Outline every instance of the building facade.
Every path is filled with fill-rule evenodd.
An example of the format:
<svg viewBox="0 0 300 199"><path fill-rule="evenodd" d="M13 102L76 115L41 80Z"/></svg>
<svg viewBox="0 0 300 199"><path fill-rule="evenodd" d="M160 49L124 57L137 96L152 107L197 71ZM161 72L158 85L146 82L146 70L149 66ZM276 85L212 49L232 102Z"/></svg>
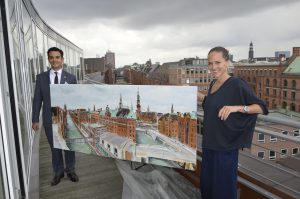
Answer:
<svg viewBox="0 0 300 199"><path fill-rule="evenodd" d="M300 47L293 47L293 56L284 61L276 61L270 62L270 61L247 63L238 63L240 62L234 64L234 75L238 76L247 81L259 97L265 101L269 109L283 108L289 110L293 111L300 112Z"/></svg>

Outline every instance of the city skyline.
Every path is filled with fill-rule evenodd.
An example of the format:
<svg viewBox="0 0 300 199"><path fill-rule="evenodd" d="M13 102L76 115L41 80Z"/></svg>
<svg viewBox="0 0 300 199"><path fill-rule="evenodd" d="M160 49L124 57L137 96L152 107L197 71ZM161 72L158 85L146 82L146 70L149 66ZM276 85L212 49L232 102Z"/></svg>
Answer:
<svg viewBox="0 0 300 199"><path fill-rule="evenodd" d="M217 45L224 46L229 49L235 60L248 58L249 43L253 40L254 48L254 57L263 56L274 56L274 52L280 50L291 51L293 46L299 46L300 42L300 29L296 24L300 14L298 10L300 2L295 0L281 1L277 0L257 1L243 1L231 0L230 2L216 1L165 1L121 1L117 0L111 1L96 1L90 0L86 2L78 1L40 1L32 0L42 18L52 27L84 50L84 57L96 57L96 53L103 56L108 49L116 53L116 66L119 67L136 62L145 63L150 57L153 62L166 62L177 61L186 57L197 57L205 58L209 49Z"/></svg>
<svg viewBox="0 0 300 199"><path fill-rule="evenodd" d="M67 84L65 85L50 85L51 93L51 105L63 107L65 103L68 109L82 108L91 109L95 106L96 109L102 108L104 111L107 105L108 105L110 109L116 109L119 105L120 93L122 96L122 104L130 108L133 105L133 110L136 110L137 100L137 92L139 89L141 107L143 111L147 111L148 105L151 111L163 113L170 113L173 104L174 111L183 113L188 112L197 111L197 86L156 86L134 85L127 86L125 85L89 85L85 84L81 85L73 85Z"/></svg>

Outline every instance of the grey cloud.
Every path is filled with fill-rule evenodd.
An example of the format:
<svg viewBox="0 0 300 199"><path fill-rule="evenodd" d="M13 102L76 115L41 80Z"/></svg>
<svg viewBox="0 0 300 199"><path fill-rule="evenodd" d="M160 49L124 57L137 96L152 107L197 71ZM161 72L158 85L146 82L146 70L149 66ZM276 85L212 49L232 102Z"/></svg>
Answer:
<svg viewBox="0 0 300 199"><path fill-rule="evenodd" d="M219 20L222 20L238 16L243 16L258 12L262 10L295 2L298 2L295 0L263 0L265 1L257 0L225 0L150 0L101 0L88 0L84 1L80 0L63 0L42 1L32 0L38 10L43 10L42 16L50 17L59 21L73 21L73 23L78 23L84 21L85 23L89 23L89 21L107 21L108 24L112 24L133 29L149 29L154 26L159 25L176 25L185 23L192 24L206 23Z"/></svg>

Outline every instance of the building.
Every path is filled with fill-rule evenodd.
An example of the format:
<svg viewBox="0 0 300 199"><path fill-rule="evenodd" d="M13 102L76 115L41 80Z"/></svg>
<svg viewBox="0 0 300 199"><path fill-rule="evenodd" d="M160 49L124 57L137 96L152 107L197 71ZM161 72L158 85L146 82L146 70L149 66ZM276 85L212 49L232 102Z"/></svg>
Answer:
<svg viewBox="0 0 300 199"><path fill-rule="evenodd" d="M104 72L106 70L105 63L105 58L103 57L99 58L85 58L84 61L85 73L88 74L98 72Z"/></svg>
<svg viewBox="0 0 300 199"><path fill-rule="evenodd" d="M159 118L158 122L158 126L159 132L169 137L177 140L184 144L188 145L192 148L196 148L197 142L197 120L196 116L191 113L183 113L185 114L171 112L163 115Z"/></svg>
<svg viewBox="0 0 300 199"><path fill-rule="evenodd" d="M260 129L267 130L273 133L275 135L266 134L256 130L253 137L252 144L251 148L249 149L250 153L263 159L274 161L284 162L287 157L291 157L299 155L300 144L277 136L276 137L275 133L283 135L292 136L290 137L300 138L300 134L299 129L291 126L287 123L285 124L281 124L276 122L268 121L261 120L259 119L256 125L256 129ZM276 111L272 111L268 114L273 118L285 120L291 120L296 122L300 122L300 114L294 114L292 118L289 113Z"/></svg>
<svg viewBox="0 0 300 199"><path fill-rule="evenodd" d="M136 113L136 117L138 121L140 121L148 123L156 123L157 121L157 113L155 112L150 112L149 105L146 112L143 112L141 108L143 107L141 107L139 91L137 93L137 98Z"/></svg>
<svg viewBox="0 0 300 199"><path fill-rule="evenodd" d="M275 51L275 56L279 61L283 61L290 57L290 51Z"/></svg>
<svg viewBox="0 0 300 199"><path fill-rule="evenodd" d="M111 50L108 50L105 55L104 57L105 61L105 66L108 68L115 69L115 53L110 51Z"/></svg>
<svg viewBox="0 0 300 199"><path fill-rule="evenodd" d="M201 59L197 57L195 58L185 58L179 61L178 67L175 67L169 68L169 82L170 84L179 85L187 85L198 86L198 90L204 92L202 93L206 93L209 87L210 82L214 79L213 78L208 69L208 63L207 59Z"/></svg>
<svg viewBox="0 0 300 199"><path fill-rule="evenodd" d="M249 64L250 63L254 61L253 58L254 60L254 55L253 44L251 40L249 47L248 60Z"/></svg>
<svg viewBox="0 0 300 199"><path fill-rule="evenodd" d="M239 62L234 64L234 75L242 78L247 81L252 88L256 92L257 96L266 101L269 109L273 109L280 108L287 109L293 111L300 112L300 47L294 47L292 56L288 59L284 61L255 61L251 63L241 63Z"/></svg>
<svg viewBox="0 0 300 199"><path fill-rule="evenodd" d="M107 52L105 56L106 57L89 58L85 58L84 61L85 70L86 74L88 74L98 72L104 72L109 69L115 69L114 57L114 53L110 52Z"/></svg>

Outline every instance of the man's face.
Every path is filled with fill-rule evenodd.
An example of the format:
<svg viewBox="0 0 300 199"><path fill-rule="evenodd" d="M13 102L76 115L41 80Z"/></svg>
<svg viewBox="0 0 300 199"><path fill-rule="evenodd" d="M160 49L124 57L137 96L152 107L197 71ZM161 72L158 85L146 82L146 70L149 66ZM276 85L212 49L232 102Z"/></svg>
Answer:
<svg viewBox="0 0 300 199"><path fill-rule="evenodd" d="M62 68L63 63L64 59L61 56L60 52L58 51L50 51L48 54L48 60L50 64L52 69L56 71L60 69L61 68Z"/></svg>

